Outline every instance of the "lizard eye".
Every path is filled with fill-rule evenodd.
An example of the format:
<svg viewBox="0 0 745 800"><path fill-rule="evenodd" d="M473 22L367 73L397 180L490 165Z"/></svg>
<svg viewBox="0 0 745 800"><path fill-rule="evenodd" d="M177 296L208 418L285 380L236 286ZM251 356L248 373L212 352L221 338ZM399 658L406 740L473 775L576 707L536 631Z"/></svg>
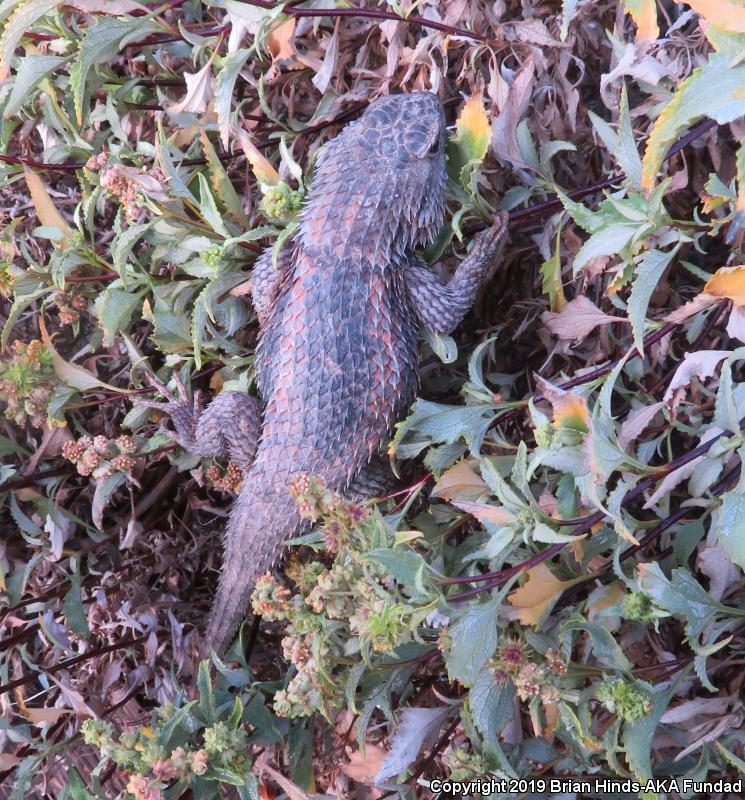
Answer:
<svg viewBox="0 0 745 800"><path fill-rule="evenodd" d="M440 138L440 134L438 133L433 140L428 150L428 155L434 155L439 152Z"/></svg>

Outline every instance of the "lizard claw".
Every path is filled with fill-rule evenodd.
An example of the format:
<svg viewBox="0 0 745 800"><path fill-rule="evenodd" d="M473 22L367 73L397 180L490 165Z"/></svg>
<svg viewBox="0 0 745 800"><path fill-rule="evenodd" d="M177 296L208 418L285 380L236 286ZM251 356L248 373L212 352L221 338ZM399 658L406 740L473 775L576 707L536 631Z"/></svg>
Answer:
<svg viewBox="0 0 745 800"><path fill-rule="evenodd" d="M198 403L190 400L186 388L178 375L174 373L174 379L177 386L178 397L153 374L148 372L145 377L147 383L165 398L166 402L144 399L136 399L135 404L163 412L169 416L176 431L171 431L161 426L160 431L189 451L192 448L194 433L199 410Z"/></svg>

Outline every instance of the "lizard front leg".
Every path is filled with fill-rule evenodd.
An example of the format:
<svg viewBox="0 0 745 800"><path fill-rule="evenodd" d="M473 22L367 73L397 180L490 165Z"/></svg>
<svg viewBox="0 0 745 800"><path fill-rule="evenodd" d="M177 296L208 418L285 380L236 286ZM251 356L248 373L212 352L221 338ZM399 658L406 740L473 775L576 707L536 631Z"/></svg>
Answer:
<svg viewBox="0 0 745 800"><path fill-rule="evenodd" d="M272 262L273 247L269 247L261 253L254 263L250 278L252 301L258 317L260 325L264 327L276 303L283 278L289 273L292 265L293 248L286 243L279 252L276 267Z"/></svg>
<svg viewBox="0 0 745 800"><path fill-rule="evenodd" d="M459 324L474 302L478 291L490 266L498 256L506 238L508 214L499 211L492 226L478 235L470 252L459 265L450 281L445 285L434 275L426 264L416 261L408 265L404 273L407 291L411 304L424 325L435 333L449 333Z"/></svg>
<svg viewBox="0 0 745 800"><path fill-rule="evenodd" d="M137 404L163 411L171 417L175 432L168 434L185 449L197 455L208 457L214 457L226 454L245 472L253 463L257 449L261 422L261 412L258 400L244 392L226 391L217 395L203 412L197 399L191 402L181 381L177 377L178 399L164 384L148 374L150 384L165 397L168 402L158 402L147 400L136 400Z"/></svg>

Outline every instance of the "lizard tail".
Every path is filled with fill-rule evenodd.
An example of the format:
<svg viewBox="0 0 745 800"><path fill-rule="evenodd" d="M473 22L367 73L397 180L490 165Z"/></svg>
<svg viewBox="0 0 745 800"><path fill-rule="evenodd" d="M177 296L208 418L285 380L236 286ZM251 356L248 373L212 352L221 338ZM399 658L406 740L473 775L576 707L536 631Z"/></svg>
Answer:
<svg viewBox="0 0 745 800"><path fill-rule="evenodd" d="M230 644L237 629L249 608L250 597L258 579L268 571L275 562L284 542L301 531L303 522L297 510L295 499L288 492L289 475L270 474L257 474L255 467L246 475L242 489L234 505L225 535L223 566L202 644L201 657L208 657L212 648L221 657Z"/></svg>

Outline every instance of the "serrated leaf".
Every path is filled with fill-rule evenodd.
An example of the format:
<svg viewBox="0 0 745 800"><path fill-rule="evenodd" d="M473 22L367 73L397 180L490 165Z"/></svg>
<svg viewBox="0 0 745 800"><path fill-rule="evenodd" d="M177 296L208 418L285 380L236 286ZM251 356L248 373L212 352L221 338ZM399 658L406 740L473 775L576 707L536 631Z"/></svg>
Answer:
<svg viewBox="0 0 745 800"><path fill-rule="evenodd" d="M468 699L468 704L473 722L483 737L487 747L498 740L498 734L513 717L514 711L513 701L514 695L514 686L510 681L497 685L492 669L484 668L480 672L469 692Z"/></svg>
<svg viewBox="0 0 745 800"><path fill-rule="evenodd" d="M703 117L711 117L720 124L726 124L745 114L745 63L731 68L732 56L728 53L711 53L707 63L695 69L690 76L679 85L672 98L659 115L647 143L643 159L642 186L649 191L653 188L660 167L667 151L683 130Z"/></svg>
<svg viewBox="0 0 745 800"><path fill-rule="evenodd" d="M220 133L220 138L223 146L226 150L229 145L230 121L232 94L239 74L252 52L250 48L243 48L227 55L223 58L220 69L216 76L215 101L215 107Z"/></svg>
<svg viewBox="0 0 745 800"><path fill-rule="evenodd" d="M733 562L745 572L745 472L740 476L737 486L724 494L721 507L716 516L715 534ZM745 452L740 452L741 459L745 457Z"/></svg>
<svg viewBox="0 0 745 800"><path fill-rule="evenodd" d="M421 569L426 568L426 563L420 554L413 550L402 548L380 548L369 551L366 555L366 559L380 563L390 574L395 580L404 585L413 586Z"/></svg>
<svg viewBox="0 0 745 800"><path fill-rule="evenodd" d="M649 690L653 705L651 712L639 720L624 725L623 736L624 747L630 768L639 781L645 781L652 778L651 750L654 737L661 719L677 687L677 680L665 691L655 691L653 687L646 685Z"/></svg>
<svg viewBox="0 0 745 800"><path fill-rule="evenodd" d="M600 663L612 669L624 671L630 671L632 667L631 663L625 655L622 649L608 629L598 622L591 622L575 614L562 626L562 630L571 631L575 630L586 631L589 635L593 652Z"/></svg>
<svg viewBox="0 0 745 800"><path fill-rule="evenodd" d="M499 606L496 598L486 603L471 605L463 616L451 628L452 647L446 661L447 671L451 679L455 679L470 687L477 679L485 663L493 654L497 645L497 621Z"/></svg>
<svg viewBox="0 0 745 800"><path fill-rule="evenodd" d="M644 339L646 315L651 297L661 277L677 250L677 248L667 253L654 249L644 253L636 269L636 276L634 280L628 303L628 314L632 327L635 344L640 354L644 356Z"/></svg>
<svg viewBox="0 0 745 800"><path fill-rule="evenodd" d="M62 64L69 59L61 56L32 54L24 57L19 60L11 93L3 113L3 118L8 119L18 112L29 99L32 91L45 77L56 70Z"/></svg>
<svg viewBox="0 0 745 800"><path fill-rule="evenodd" d="M18 5L8 20L0 37L0 84L4 83L10 73L10 65L14 54L25 32L38 20L60 4L60 0L29 0Z"/></svg>
<svg viewBox="0 0 745 800"><path fill-rule="evenodd" d="M138 293L132 293L124 289L110 285L97 297L94 305L99 324L104 332L103 345L109 347L113 345L115 335L121 329L127 330L132 321L133 312L141 305L145 290Z"/></svg>
<svg viewBox="0 0 745 800"><path fill-rule="evenodd" d="M451 705L437 708L405 708L401 715L401 722L390 744L390 749L375 777L376 783L384 782L401 774L413 764L422 749L433 744L443 722L451 711Z"/></svg>
<svg viewBox="0 0 745 800"><path fill-rule="evenodd" d="M591 260L599 257L616 255L631 242L639 231L641 225L634 225L620 222L612 224L593 234L582 246L575 256L573 264L573 273L575 278L584 266Z"/></svg>
<svg viewBox="0 0 745 800"><path fill-rule="evenodd" d="M626 84L624 83L622 89L618 133L618 138L616 154L620 167L634 186L640 186L642 177L642 163L637 148L631 123ZM650 1L656 16L656 9L655 0ZM656 38L657 33L651 38Z"/></svg>
<svg viewBox="0 0 745 800"><path fill-rule="evenodd" d="M63 601L63 608L67 621L69 627L75 634L86 639L90 637L90 631L87 620L87 616L82 602L80 574L76 572L70 576L70 587L64 596Z"/></svg>
<svg viewBox="0 0 745 800"><path fill-rule="evenodd" d="M83 125L83 106L87 77L93 66L109 60L117 55L129 36L135 33L161 31L160 27L143 18L130 17L123 19L108 16L97 20L87 27L81 43L79 52L70 69L70 86L78 125Z"/></svg>

